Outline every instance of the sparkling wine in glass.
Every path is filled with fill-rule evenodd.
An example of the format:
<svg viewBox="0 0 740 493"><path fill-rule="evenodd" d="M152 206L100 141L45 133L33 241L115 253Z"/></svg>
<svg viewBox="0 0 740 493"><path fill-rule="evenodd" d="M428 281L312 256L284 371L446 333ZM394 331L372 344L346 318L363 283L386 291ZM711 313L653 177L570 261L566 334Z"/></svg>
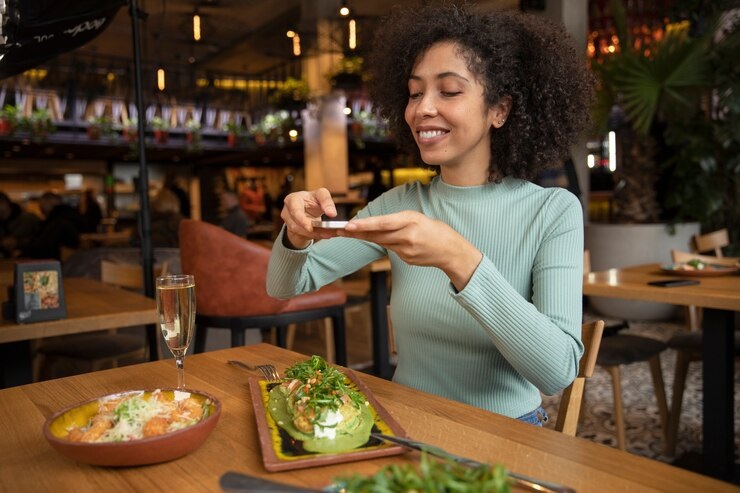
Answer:
<svg viewBox="0 0 740 493"><path fill-rule="evenodd" d="M168 275L156 278L156 296L159 324L166 343L175 358L178 374L178 389L184 389L184 357L193 337L195 321L196 302L195 297L195 283L193 275Z"/></svg>

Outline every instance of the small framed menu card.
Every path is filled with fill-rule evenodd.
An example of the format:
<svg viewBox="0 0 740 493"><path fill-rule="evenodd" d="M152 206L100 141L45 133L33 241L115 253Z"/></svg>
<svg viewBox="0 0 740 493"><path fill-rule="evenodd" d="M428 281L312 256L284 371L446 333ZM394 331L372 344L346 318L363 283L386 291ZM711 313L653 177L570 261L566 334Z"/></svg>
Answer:
<svg viewBox="0 0 740 493"><path fill-rule="evenodd" d="M25 323L61 319L67 317L62 281L62 276L60 262L56 260L25 260L16 262L14 274L13 299L15 306L15 318L17 323Z"/></svg>

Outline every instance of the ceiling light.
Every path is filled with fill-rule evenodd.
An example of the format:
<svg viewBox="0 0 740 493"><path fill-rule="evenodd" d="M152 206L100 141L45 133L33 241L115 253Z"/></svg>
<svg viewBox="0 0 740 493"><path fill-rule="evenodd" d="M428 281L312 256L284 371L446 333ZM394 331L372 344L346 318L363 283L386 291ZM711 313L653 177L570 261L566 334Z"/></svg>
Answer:
<svg viewBox="0 0 740 493"><path fill-rule="evenodd" d="M339 10L339 14L342 16L347 16L350 14L350 10L347 5L346 0L342 0L341 5Z"/></svg>
<svg viewBox="0 0 740 493"><path fill-rule="evenodd" d="M294 56L300 56L301 54L300 36L296 34L292 39L293 39L293 52Z"/></svg>
<svg viewBox="0 0 740 493"><path fill-rule="evenodd" d="M348 45L349 49L353 50L357 48L356 26L356 22L353 18L349 22L349 26Z"/></svg>
<svg viewBox="0 0 740 493"><path fill-rule="evenodd" d="M293 38L296 36L296 32L294 30L290 29L288 29L286 33L286 36L289 38Z"/></svg>
<svg viewBox="0 0 740 493"><path fill-rule="evenodd" d="M157 70L157 86L160 91L164 91L165 89L165 71L162 67Z"/></svg>
<svg viewBox="0 0 740 493"><path fill-rule="evenodd" d="M197 13L193 15L193 38L196 42L201 40L201 19L200 17Z"/></svg>

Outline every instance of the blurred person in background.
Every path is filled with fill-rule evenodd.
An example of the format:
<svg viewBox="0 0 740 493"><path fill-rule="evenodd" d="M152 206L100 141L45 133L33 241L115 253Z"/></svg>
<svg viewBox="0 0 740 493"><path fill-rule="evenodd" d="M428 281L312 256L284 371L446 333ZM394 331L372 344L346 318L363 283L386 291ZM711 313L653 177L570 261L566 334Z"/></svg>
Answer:
<svg viewBox="0 0 740 493"><path fill-rule="evenodd" d="M183 218L190 218L190 214L191 204L188 192L187 191L187 183L184 183L184 179L175 175L172 173L168 173L165 178L165 188L174 194L178 201L178 211Z"/></svg>
<svg viewBox="0 0 740 493"><path fill-rule="evenodd" d="M22 256L33 258L50 258L61 260L62 247L73 249L79 248L79 236L83 228L83 220L76 208L64 203L61 196L52 192L46 192L39 198L39 205L44 218L37 233L21 251Z"/></svg>
<svg viewBox="0 0 740 493"><path fill-rule="evenodd" d="M21 206L11 200L7 194L0 191L0 257L13 257L15 252L23 248L27 245L37 232L40 225L40 218L36 215L30 212L25 211Z"/></svg>
<svg viewBox="0 0 740 493"><path fill-rule="evenodd" d="M243 238L247 238L247 232L250 222L248 218L240 206L239 199L237 195L234 191L226 189L220 193L220 204L224 214L221 225L224 229L234 234Z"/></svg>
<svg viewBox="0 0 740 493"><path fill-rule="evenodd" d="M86 189L82 198L79 209L81 215L82 215L84 226L83 232L88 233L92 233L97 232L98 228L102 219L102 212L94 193L93 189Z"/></svg>
<svg viewBox="0 0 740 493"><path fill-rule="evenodd" d="M177 248L179 245L179 225L183 217L180 212L180 203L176 195L167 188L162 188L151 201L150 225L152 247ZM139 234L132 237L132 244L138 247L141 243L141 223L136 227Z"/></svg>

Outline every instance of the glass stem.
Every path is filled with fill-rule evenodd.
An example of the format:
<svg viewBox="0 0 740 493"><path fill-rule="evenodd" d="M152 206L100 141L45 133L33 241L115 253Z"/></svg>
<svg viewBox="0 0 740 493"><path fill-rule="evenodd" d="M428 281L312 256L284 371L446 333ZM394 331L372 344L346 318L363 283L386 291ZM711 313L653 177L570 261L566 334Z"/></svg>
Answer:
<svg viewBox="0 0 740 493"><path fill-rule="evenodd" d="M184 356L179 356L175 358L178 376L178 389L184 389L185 385L184 384Z"/></svg>

